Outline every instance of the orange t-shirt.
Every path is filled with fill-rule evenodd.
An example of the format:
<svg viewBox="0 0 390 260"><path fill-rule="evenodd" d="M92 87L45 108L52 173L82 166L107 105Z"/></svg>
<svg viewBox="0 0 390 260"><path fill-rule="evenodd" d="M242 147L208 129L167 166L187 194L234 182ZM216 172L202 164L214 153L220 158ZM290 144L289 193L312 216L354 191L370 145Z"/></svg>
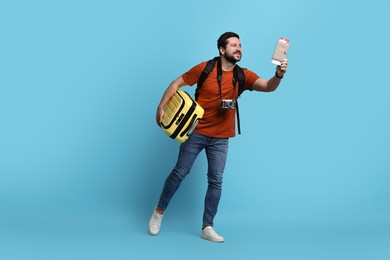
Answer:
<svg viewBox="0 0 390 260"><path fill-rule="evenodd" d="M199 122L195 130L198 133L209 137L220 138L229 138L235 136L235 110L221 108L220 92L217 77L216 64L213 69L198 91L199 94L197 102L202 106L205 112L203 117ZM238 93L238 83L234 87L233 82L233 70L229 71L222 71L222 99L237 99ZM202 62L183 74L182 77L186 84L191 86L197 83L202 72L206 66L207 62ZM259 77L257 74L243 67L243 71L245 76L245 90L250 90L254 83Z"/></svg>

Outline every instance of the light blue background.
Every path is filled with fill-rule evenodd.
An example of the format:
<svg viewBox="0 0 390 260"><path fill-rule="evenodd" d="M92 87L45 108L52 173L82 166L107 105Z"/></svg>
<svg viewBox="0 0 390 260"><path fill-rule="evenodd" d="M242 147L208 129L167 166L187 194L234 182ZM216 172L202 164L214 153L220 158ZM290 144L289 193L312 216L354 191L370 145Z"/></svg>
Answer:
<svg viewBox="0 0 390 260"><path fill-rule="evenodd" d="M390 226L390 89L388 76L389 44L388 28L390 4L386 1L220 1L67 1L2 1L0 8L0 259L151 259L158 256L167 259L290 259L390 259ZM155 124L155 110L163 92L170 82L194 65L217 55L216 40L225 30L240 33L244 56L240 64L269 79L275 70L269 59L279 36L290 38L289 69L279 89L273 93L244 93L240 101L242 135L231 140L229 157L224 182L224 191L215 227L227 240L218 245L199 239L203 200L206 187L206 161L203 153L173 200L164 220L161 234L157 238L147 235L147 224L165 179L176 160L178 144L167 137Z"/></svg>

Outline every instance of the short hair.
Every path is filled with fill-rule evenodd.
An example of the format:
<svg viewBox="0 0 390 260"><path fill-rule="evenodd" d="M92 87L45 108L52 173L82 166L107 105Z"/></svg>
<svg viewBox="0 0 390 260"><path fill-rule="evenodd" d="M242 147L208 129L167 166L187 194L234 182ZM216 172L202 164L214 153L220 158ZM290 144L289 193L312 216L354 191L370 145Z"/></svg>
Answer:
<svg viewBox="0 0 390 260"><path fill-rule="evenodd" d="M239 35L233 32L226 32L220 36L217 42L217 45L218 51L220 47L226 48L228 38L235 37L239 39Z"/></svg>

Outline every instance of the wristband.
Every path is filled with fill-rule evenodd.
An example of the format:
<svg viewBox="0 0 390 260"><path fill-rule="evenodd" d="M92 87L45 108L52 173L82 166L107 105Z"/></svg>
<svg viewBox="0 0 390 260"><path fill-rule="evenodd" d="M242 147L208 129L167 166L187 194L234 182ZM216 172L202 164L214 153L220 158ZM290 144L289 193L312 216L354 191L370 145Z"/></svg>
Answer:
<svg viewBox="0 0 390 260"><path fill-rule="evenodd" d="M281 79L283 79L284 75L283 75L280 77L275 70L275 77Z"/></svg>

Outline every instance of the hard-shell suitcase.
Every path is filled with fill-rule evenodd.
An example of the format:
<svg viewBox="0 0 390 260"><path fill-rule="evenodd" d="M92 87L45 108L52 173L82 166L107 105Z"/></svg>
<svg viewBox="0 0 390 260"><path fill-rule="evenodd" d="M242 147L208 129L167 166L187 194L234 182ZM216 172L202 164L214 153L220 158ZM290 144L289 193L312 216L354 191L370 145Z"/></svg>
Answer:
<svg viewBox="0 0 390 260"><path fill-rule="evenodd" d="M164 114L161 126L165 133L172 138L182 143L186 141L195 128L199 121L203 116L204 112L203 108L185 91L179 89L169 100L164 108Z"/></svg>

